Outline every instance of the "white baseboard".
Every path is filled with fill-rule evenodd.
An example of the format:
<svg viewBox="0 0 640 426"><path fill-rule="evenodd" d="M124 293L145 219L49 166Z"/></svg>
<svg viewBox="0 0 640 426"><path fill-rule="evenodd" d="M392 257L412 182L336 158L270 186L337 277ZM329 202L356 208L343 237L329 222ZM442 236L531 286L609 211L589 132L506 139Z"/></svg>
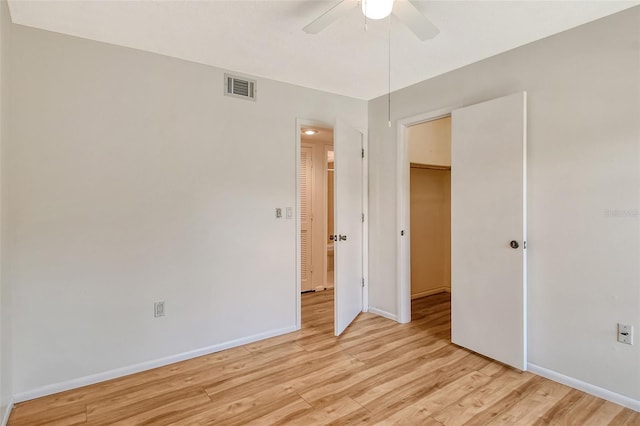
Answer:
<svg viewBox="0 0 640 426"><path fill-rule="evenodd" d="M372 307L368 307L368 312L396 321L397 321L397 315L389 313L389 312L376 308Z"/></svg>
<svg viewBox="0 0 640 426"><path fill-rule="evenodd" d="M59 383L48 385L35 389L15 394L13 398L13 402L21 402L64 391L77 388L144 371L216 352L292 332L297 330L296 326L291 326L245 337L198 349L162 358L87 376L74 379Z"/></svg>
<svg viewBox="0 0 640 426"><path fill-rule="evenodd" d="M631 398L608 390L559 373L534 364L528 363L528 371L535 374L571 387L587 393L615 403L631 409L640 412L640 401Z"/></svg>
<svg viewBox="0 0 640 426"><path fill-rule="evenodd" d="M449 292L450 293L451 291L449 287L441 286L443 287L438 287L433 289L421 292L416 293L411 295L411 300L432 295L445 292Z"/></svg>
<svg viewBox="0 0 640 426"><path fill-rule="evenodd" d="M12 397L8 403L5 409L4 413L2 413L2 420L0 424L2 426L6 426L8 422L12 409L14 405L14 401Z"/></svg>

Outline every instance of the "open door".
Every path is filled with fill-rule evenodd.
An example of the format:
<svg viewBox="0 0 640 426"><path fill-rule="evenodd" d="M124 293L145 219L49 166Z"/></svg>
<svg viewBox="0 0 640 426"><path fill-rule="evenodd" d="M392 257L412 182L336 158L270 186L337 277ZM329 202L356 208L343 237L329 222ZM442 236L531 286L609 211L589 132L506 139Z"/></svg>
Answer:
<svg viewBox="0 0 640 426"><path fill-rule="evenodd" d="M452 342L522 370L526 370L526 177L526 93L518 93L453 111L452 116L451 230L452 270Z"/></svg>
<svg viewBox="0 0 640 426"><path fill-rule="evenodd" d="M334 314L335 336L340 335L362 310L363 302L363 166L363 134L338 119L334 128L334 153L335 157L334 176L334 237L335 283Z"/></svg>

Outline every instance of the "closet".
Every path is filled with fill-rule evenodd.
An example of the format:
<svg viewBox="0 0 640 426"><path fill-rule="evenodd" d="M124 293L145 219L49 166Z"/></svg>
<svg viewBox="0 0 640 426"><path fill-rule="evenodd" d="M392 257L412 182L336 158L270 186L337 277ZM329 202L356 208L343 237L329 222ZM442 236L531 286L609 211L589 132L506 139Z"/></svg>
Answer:
<svg viewBox="0 0 640 426"><path fill-rule="evenodd" d="M411 295L412 299L446 291L450 292L451 284L451 156L451 121L449 116L409 127L408 132L410 168L410 205Z"/></svg>

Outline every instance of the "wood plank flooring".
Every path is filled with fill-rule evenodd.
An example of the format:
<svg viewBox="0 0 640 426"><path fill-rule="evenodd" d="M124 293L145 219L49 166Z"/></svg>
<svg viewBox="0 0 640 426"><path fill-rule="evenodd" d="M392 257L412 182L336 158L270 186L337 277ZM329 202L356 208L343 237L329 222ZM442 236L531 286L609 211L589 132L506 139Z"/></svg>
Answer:
<svg viewBox="0 0 640 426"><path fill-rule="evenodd" d="M297 332L90 386L18 404L14 408L9 421L11 426L28 425L268 425L277 424L300 425L392 424L397 425L640 425L640 413L528 373L523 373L456 346L450 343L450 297L445 293L413 300L413 322L402 325L372 314L361 314L340 338L333 337L333 293L326 291L302 295L303 328Z"/></svg>

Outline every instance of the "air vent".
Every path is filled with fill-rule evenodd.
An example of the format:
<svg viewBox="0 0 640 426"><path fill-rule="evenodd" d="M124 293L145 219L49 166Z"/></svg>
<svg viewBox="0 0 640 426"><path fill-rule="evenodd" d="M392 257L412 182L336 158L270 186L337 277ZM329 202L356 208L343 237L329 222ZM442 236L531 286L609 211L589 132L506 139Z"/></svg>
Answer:
<svg viewBox="0 0 640 426"><path fill-rule="evenodd" d="M256 101L256 81L248 79L227 74L225 74L225 95L230 96L237 97Z"/></svg>

